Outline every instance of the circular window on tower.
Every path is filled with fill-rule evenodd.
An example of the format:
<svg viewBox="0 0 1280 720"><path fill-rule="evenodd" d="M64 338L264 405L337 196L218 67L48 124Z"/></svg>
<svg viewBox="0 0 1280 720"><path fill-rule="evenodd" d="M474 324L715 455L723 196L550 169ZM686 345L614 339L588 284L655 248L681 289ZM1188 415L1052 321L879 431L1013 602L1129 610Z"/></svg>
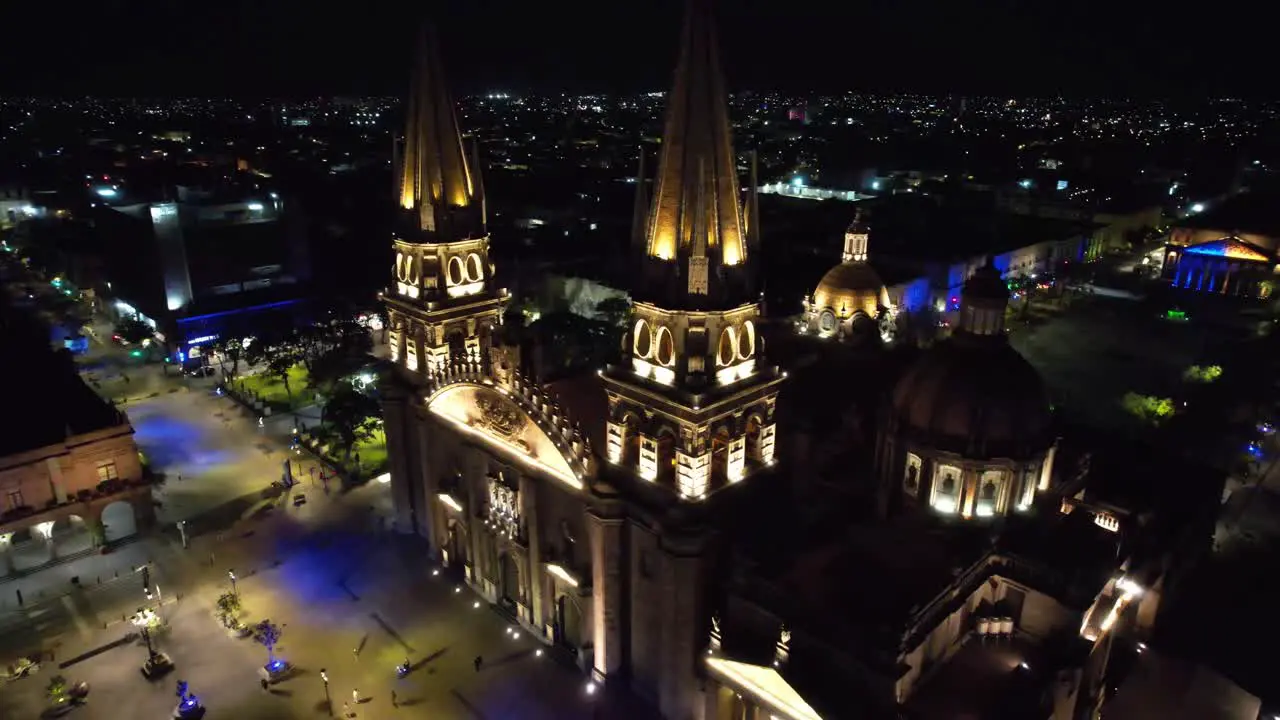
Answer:
<svg viewBox="0 0 1280 720"><path fill-rule="evenodd" d="M465 278L465 273L463 259L459 256L454 256L449 259L447 267L447 281L450 286L463 284Z"/></svg>
<svg viewBox="0 0 1280 720"><path fill-rule="evenodd" d="M744 322L738 337L738 358L743 361L750 358L754 355L755 347L755 327L752 321L748 320Z"/></svg>
<svg viewBox="0 0 1280 720"><path fill-rule="evenodd" d="M646 360L650 359L653 352L653 345L652 334L648 324L645 320L641 319L635 323L633 330L633 351L636 356Z"/></svg>
<svg viewBox="0 0 1280 720"><path fill-rule="evenodd" d="M836 318L833 312L829 309L823 311L819 318L819 329L824 332L831 332L835 330L836 326Z"/></svg>
<svg viewBox="0 0 1280 720"><path fill-rule="evenodd" d="M483 267L481 257L476 253L472 253L467 257L465 269L467 282L473 283L483 281Z"/></svg>
<svg viewBox="0 0 1280 720"><path fill-rule="evenodd" d="M736 358L736 350L737 341L735 329L731 327L727 327L722 330L717 351L717 365L721 367L727 366L733 363Z"/></svg>
<svg viewBox="0 0 1280 720"><path fill-rule="evenodd" d="M674 340L670 329L662 325L657 332L657 338L656 359L659 364L664 367L669 367L673 365L675 360Z"/></svg>

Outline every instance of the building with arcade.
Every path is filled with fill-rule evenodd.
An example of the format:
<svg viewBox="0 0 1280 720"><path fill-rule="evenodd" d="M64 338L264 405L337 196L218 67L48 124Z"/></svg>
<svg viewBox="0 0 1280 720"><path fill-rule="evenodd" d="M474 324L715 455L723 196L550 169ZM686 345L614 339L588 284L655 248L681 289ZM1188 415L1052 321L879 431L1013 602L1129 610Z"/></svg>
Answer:
<svg viewBox="0 0 1280 720"><path fill-rule="evenodd" d="M957 332L901 368L885 363L877 376L813 377L799 393L799 375L831 372L828 364L784 370L765 354L769 331L758 284L761 235L752 180L741 193L715 32L707 0L689 1L651 197L639 181L632 249L639 272L618 361L590 375L545 384L524 370L519 352L504 341L503 310L509 295L494 284L478 151L466 148L432 38L424 34L415 69L402 157L392 277L385 292L393 379L383 397L397 529L425 537L434 561L544 642L562 647L594 681L635 695L671 720L890 718L910 708L922 717L954 700L952 671L976 664L1001 677L1032 661L1053 669L1028 676L1067 717L1102 702L1112 650L1147 633L1159 603L1167 557L1138 551L1152 526L1200 531L1194 522L1152 522L1152 507L1130 508L1102 492L1079 458L1063 470L1053 414L1041 380L1004 338L1007 289L994 267L979 268L963 285ZM885 310L885 290L867 264L867 231L857 222L848 235L842 273L813 301L818 331L840 332ZM844 427L818 427L802 452L789 422L839 400L832 383L882 383L887 391L866 464L841 449L857 444Z"/></svg>
<svg viewBox="0 0 1280 720"><path fill-rule="evenodd" d="M1192 215L1172 230L1164 251L1161 275L1174 289L1244 298L1267 298L1275 291L1277 271L1280 267L1280 228L1274 228L1269 198L1253 193L1245 193L1233 197L1202 214Z"/></svg>

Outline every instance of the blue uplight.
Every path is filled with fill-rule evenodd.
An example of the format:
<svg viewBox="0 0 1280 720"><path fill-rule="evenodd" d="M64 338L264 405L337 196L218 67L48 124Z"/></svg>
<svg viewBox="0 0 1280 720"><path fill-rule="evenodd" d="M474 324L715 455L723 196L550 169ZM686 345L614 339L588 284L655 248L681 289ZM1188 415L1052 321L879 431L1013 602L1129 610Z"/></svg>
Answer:
<svg viewBox="0 0 1280 720"><path fill-rule="evenodd" d="M274 672L283 669L285 663L281 660L276 659L270 662L267 667L270 671Z"/></svg>

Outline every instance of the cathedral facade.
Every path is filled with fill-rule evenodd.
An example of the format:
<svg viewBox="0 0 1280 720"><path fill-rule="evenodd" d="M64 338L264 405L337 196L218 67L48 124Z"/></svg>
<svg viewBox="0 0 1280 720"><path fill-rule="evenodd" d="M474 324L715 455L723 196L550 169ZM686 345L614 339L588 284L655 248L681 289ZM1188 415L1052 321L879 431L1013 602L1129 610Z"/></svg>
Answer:
<svg viewBox="0 0 1280 720"><path fill-rule="evenodd" d="M794 507L770 506L747 532L768 546L747 563L736 530L759 497L784 498L813 465L807 456L788 467L779 429L787 372L766 359L757 265L760 243L753 159L748 193L741 193L716 38L707 0L690 0L650 198L641 165L632 242L638 273L620 361L591 376L546 384L522 372L517 351L503 343L501 323L509 295L494 282L478 153L467 149L433 42L424 35L415 68L400 162L392 276L385 293L393 376L382 392L397 528L426 538L435 562L546 643L562 647L593 679L634 692L672 720L895 718L934 674L978 638L1026 641L1079 632L1092 667L1067 684L1075 707L1093 703L1115 627L1159 600L1158 576L1124 558L1130 530L1110 508L1093 516L1086 488L1054 479L1057 448L1047 396L1036 372L1007 344L1003 321L1009 293L995 268L982 268L965 284L959 330L908 367L888 397L876 434L874 472L857 479L847 465L830 471L845 485L870 487L869 519L833 506L839 537L826 544L806 535ZM869 228L857 221L846 236L845 256L809 301L802 329L820 336L853 337L890 309L884 286L867 263ZM1050 519L1025 525L1066 540L1073 553L1056 560L1032 559L997 530L1039 513Z"/></svg>
<svg viewBox="0 0 1280 720"><path fill-rule="evenodd" d="M581 667L599 680L626 685L671 718L702 717L697 661L706 637L705 585L716 543L711 522L719 492L748 481L775 462L774 408L783 372L765 364L753 260L758 241L752 197L740 198L724 90L707 3L690 3L651 202L642 196L634 243L648 293L637 297L627 331L624 363L602 369L580 393L543 385L520 372L517 357L498 339L507 293L494 285L480 167L475 153L467 151L433 43L424 38L415 69L401 163L392 280L384 294L389 320L389 357L396 374L383 396L398 528L427 538L440 563L492 603L504 608L533 634L576 655Z"/></svg>

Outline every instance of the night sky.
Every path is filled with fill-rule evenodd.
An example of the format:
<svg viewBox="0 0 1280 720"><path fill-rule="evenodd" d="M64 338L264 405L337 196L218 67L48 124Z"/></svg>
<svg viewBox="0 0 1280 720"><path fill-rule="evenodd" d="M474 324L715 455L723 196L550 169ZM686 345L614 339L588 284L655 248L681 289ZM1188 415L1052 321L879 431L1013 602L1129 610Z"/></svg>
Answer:
<svg viewBox="0 0 1280 720"><path fill-rule="evenodd" d="M406 78L405 62L415 17L431 12L445 41L446 65L459 92L498 90L630 91L665 88L673 65L681 0L451 0L444 2L253 0L199 1L103 0L69 3L46 0L6 4L0 54L0 92L7 94L186 95L300 96L328 94L403 94ZM789 90L939 91L965 94L1184 95L1270 95L1277 91L1265 3L1215 2L1195 6L1134 0L716 0L730 87Z"/></svg>

